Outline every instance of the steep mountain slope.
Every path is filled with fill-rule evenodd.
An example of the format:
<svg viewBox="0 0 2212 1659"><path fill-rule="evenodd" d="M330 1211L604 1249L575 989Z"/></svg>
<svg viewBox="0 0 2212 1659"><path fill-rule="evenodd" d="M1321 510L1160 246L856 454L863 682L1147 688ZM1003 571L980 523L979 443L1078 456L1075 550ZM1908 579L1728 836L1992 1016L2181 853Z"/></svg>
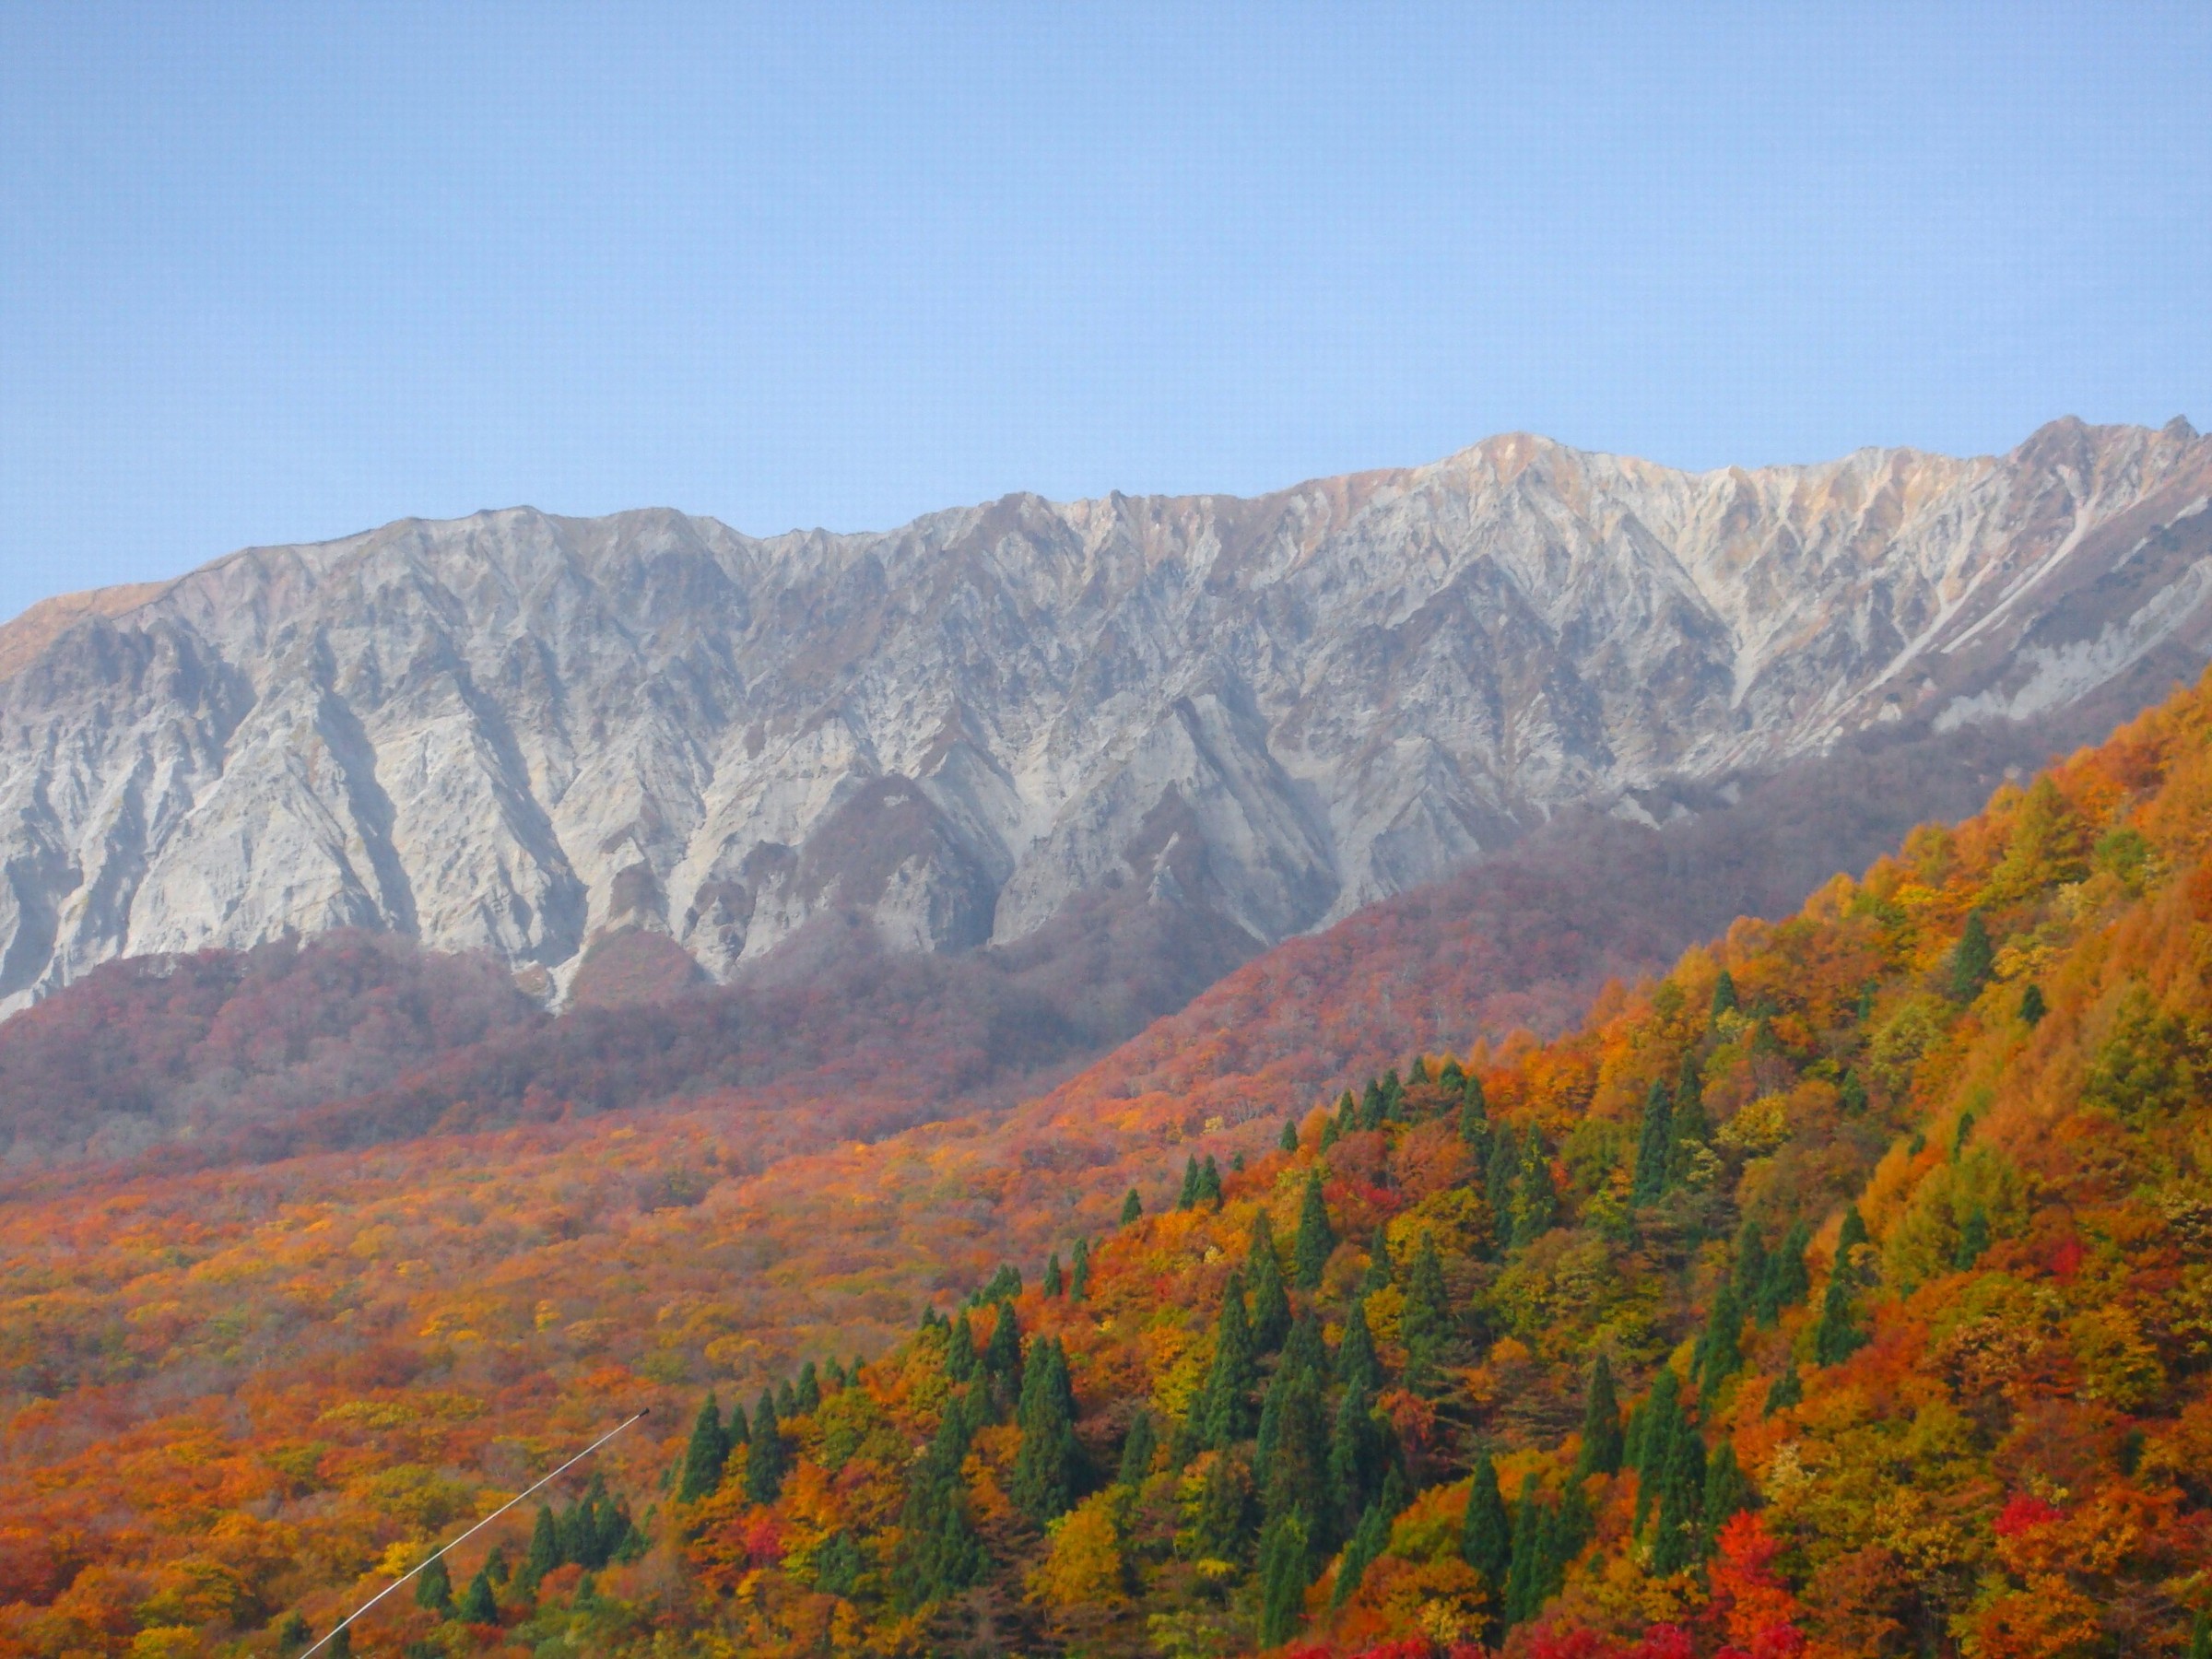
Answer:
<svg viewBox="0 0 2212 1659"><path fill-rule="evenodd" d="M114 956L255 945L288 929L385 928L566 976L594 935L629 927L668 934L719 978L854 915L892 948L954 949L1027 937L1085 895L1176 910L1256 949L1444 873L1564 806L1759 771L1884 724L1935 730L2061 712L2131 673L2193 673L2211 649L2212 446L2178 421L2159 432L2059 422L2001 459L1866 451L1825 465L1688 475L1514 435L1427 467L1321 481L1258 500L1121 498L1063 505L1018 496L874 535L795 535L761 541L668 512L566 521L523 510L232 556L159 590L41 607L0 636L0 1004L18 1006Z"/></svg>
<svg viewBox="0 0 2212 1659"><path fill-rule="evenodd" d="M1076 1093L1038 1134L999 1143L984 1170L942 1156L987 1123L732 1177L712 1104L244 1170L71 1189L0 1208L0 1653L280 1651L288 1606L324 1630L381 1565L414 1560L491 1494L516 1488L565 1446L643 1400L690 1411L707 1385L748 1394L801 1359L844 1355L856 1329L906 1323L912 1285L877 1264L946 1262L937 1288L958 1298L1001 1226L983 1204L986 1177L1071 1266L1080 1238L1088 1252L1083 1296L1000 1291L786 1400L748 1411L749 1445L688 1457L680 1423L623 1446L606 1470L638 1526L594 1500L588 1527L569 1506L538 1560L525 1524L500 1540L516 1572L462 1598L482 1541L452 1570L456 1596L478 1620L404 1608L374 1640L569 1653L976 1650L1233 1653L1289 1635L1336 1653L1394 1637L1400 1659L1505 1636L1528 1655L2179 1652L2211 1559L2204 1029L2212 1025L2212 682L1976 818L1916 833L1863 879L1827 885L1797 918L1740 924L1553 1043L1514 1040L1434 1060L1325 1115L1292 1092L1257 1123L1302 1120L1294 1152L1150 1090L1112 1124ZM1245 1153L1196 1203L1129 1227L1101 1222L1086 1193L1135 1165L1100 1165L1092 1146L1061 1146L1086 1112L1094 1146L1136 1149L1147 1183L1197 1150ZM1267 1212L1293 1311L1319 1316L1278 1354L1253 1219ZM1585 1409L1588 1367L1600 1353L1630 1417ZM1466 1522L1486 1450L1500 1502ZM1141 1406L1159 1431L1152 1459L1127 1452ZM854 1254L833 1273L819 1235L837 1230Z"/></svg>

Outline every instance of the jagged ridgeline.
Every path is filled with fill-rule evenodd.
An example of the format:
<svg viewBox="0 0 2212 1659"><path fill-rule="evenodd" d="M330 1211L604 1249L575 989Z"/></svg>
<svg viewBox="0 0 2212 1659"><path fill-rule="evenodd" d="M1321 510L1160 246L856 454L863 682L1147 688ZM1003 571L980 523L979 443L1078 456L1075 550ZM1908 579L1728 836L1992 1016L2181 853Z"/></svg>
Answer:
<svg viewBox="0 0 2212 1659"><path fill-rule="evenodd" d="M2212 1596L2212 1121L2200 1083L2212 1029L2212 694L2199 688L1952 830L1926 828L1858 881L1840 877L1788 922L1742 924L1654 983L1610 994L1574 1036L1412 1063L1285 1125L1278 1149L1240 1170L1193 1158L1175 1208L1069 1244L1032 1291L1013 1270L888 1355L724 1422L709 1400L658 1522L700 1593L687 1612L749 1652L1504 1652L1535 1655L2203 1653Z"/></svg>

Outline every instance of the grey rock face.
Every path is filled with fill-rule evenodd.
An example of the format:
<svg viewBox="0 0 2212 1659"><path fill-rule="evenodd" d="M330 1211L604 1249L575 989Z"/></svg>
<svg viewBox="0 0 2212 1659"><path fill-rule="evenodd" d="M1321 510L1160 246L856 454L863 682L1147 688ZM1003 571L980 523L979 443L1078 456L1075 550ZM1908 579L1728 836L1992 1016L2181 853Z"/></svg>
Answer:
<svg viewBox="0 0 2212 1659"><path fill-rule="evenodd" d="M752 537L667 511L575 521L519 509L446 523L404 522L332 544L242 551L159 588L73 604L57 630L34 613L0 633L0 1007L20 1006L106 959L359 924L562 972L600 929L662 929L725 977L829 912L863 912L892 947L942 951L1025 936L1079 894L1114 887L1212 909L1264 945L1441 874L1563 806L1771 767L1883 722L1947 726L2063 711L2150 661L2189 669L2212 654L2212 447L2179 421L2159 431L2061 421L2001 459L1866 450L1825 465L1688 474L1512 435L1430 466L1318 481L1262 499L1003 500L877 535Z"/></svg>

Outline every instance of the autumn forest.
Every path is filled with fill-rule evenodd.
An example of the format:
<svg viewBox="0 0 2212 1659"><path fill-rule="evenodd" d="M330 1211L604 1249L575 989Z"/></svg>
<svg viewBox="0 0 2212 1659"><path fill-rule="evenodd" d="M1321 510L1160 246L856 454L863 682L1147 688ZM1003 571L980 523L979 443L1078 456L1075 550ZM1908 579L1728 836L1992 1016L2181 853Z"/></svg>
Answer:
<svg viewBox="0 0 2212 1659"><path fill-rule="evenodd" d="M1786 921L1742 921L1632 982L1567 939L1493 950L1494 891L1286 947L1089 1069L974 1041L849 1046L712 1071L716 1020L799 1030L792 1006L681 1002L626 1056L607 1023L558 1031L493 981L356 938L96 984L23 1016L10 1098L84 1101L56 1156L15 1163L0 1223L0 1654L820 1654L1034 1653L1402 1659L1840 1659L1846 1655L2212 1654L2212 684L1819 890ZM924 1123L956 1052L972 1077L1045 1079L1028 1105ZM638 1411L601 1455L449 1552L442 1546ZM1489 1038L1443 1050L1436 1008L1488 998ZM912 1034L946 1029L924 990L882 985ZM333 1637L347 1610L406 1572L406 1586ZM87 1030L120 1032L95 1069Z"/></svg>

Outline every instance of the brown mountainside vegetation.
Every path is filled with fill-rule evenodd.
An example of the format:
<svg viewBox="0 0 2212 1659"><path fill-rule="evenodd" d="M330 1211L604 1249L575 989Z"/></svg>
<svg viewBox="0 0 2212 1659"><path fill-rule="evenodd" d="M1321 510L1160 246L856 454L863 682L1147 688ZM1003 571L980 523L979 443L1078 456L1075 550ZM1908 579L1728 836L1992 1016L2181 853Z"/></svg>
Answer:
<svg viewBox="0 0 2212 1659"><path fill-rule="evenodd" d="M1317 1107L1294 1043L1194 1023L1022 1109L747 1171L746 1124L717 1099L166 1174L26 1184L0 1214L0 1653L296 1652L355 1602L641 1403L663 1409L542 1512L526 1507L347 1633L353 1652L599 1653L1065 1652L1612 1654L2111 1653L2201 1651L2212 1441L2212 1132L2199 1084L2212 1011L2212 693L2200 688L1952 830L1921 829L1858 881L1839 877L1787 922L1747 923L1597 1006L1576 1031L1438 1051L1422 1008L1403 1019L1395 1071ZM1221 994L1310 1005L1316 1030L1387 1029L1388 1006L1329 1016L1377 989L1324 952L1299 971L1256 964ZM1510 935L1488 948L1542 983L1541 939ZM1020 1273L987 1274L994 1245L1035 1239ZM1179 1074L1168 1051L1216 1047Z"/></svg>

